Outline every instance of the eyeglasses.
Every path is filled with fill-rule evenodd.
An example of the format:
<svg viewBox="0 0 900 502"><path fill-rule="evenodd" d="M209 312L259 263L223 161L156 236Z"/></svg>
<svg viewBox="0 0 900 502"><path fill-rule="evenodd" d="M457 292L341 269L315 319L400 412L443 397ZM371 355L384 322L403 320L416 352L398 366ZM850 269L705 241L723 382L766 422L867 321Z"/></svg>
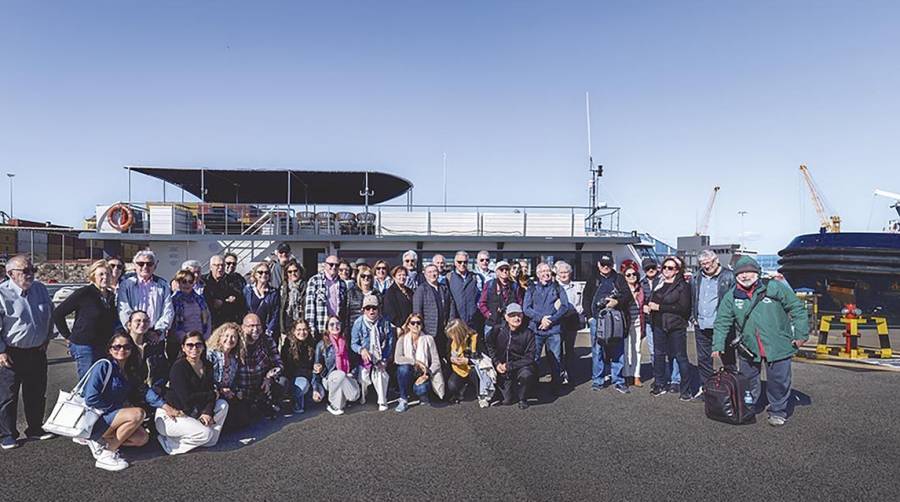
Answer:
<svg viewBox="0 0 900 502"><path fill-rule="evenodd" d="M420 321L411 321L410 320L409 325L414 326L421 326L422 324L422 322Z"/></svg>
<svg viewBox="0 0 900 502"><path fill-rule="evenodd" d="M224 263L226 267L232 267L236 266L237 262L233 261L226 261Z"/></svg>
<svg viewBox="0 0 900 502"><path fill-rule="evenodd" d="M329 327L339 327L342 325L338 322L330 322L326 325Z"/></svg>
<svg viewBox="0 0 900 502"><path fill-rule="evenodd" d="M508 267L503 267L496 269L498 273L499 272L509 272L510 270L510 268Z"/></svg>
<svg viewBox="0 0 900 502"><path fill-rule="evenodd" d="M629 272L624 274L625 277L635 277L638 275L633 272Z"/></svg>
<svg viewBox="0 0 900 502"><path fill-rule="evenodd" d="M479 258L478 261L481 262L489 262L489 259L487 258Z"/></svg>
<svg viewBox="0 0 900 502"><path fill-rule="evenodd" d="M678 270L678 268L674 266L668 265L667 265L662 268L665 269L663 270L674 271Z"/></svg>
<svg viewBox="0 0 900 502"><path fill-rule="evenodd" d="M600 268L610 268L611 266L612 265L606 264L599 264Z"/></svg>
<svg viewBox="0 0 900 502"><path fill-rule="evenodd" d="M178 281L179 284L193 284L194 282L193 280L187 279L183 279Z"/></svg>
<svg viewBox="0 0 900 502"><path fill-rule="evenodd" d="M188 342L183 344L185 348L190 349L201 349L205 347L205 343L203 342Z"/></svg>
<svg viewBox="0 0 900 502"><path fill-rule="evenodd" d="M299 270L297 269L288 269L287 272L289 274L299 274Z"/></svg>
<svg viewBox="0 0 900 502"><path fill-rule="evenodd" d="M375 306L370 305L363 308L363 310L368 311L373 310L377 310L378 308L379 307Z"/></svg>
<svg viewBox="0 0 900 502"><path fill-rule="evenodd" d="M115 344L110 346L110 349L114 351L131 351L133 347L129 344Z"/></svg>
<svg viewBox="0 0 900 502"><path fill-rule="evenodd" d="M415 263L416 260L414 259L403 259L404 263Z"/></svg>
<svg viewBox="0 0 900 502"><path fill-rule="evenodd" d="M329 267L334 267L338 266L338 262L327 262L326 260L325 265Z"/></svg>
<svg viewBox="0 0 900 502"><path fill-rule="evenodd" d="M153 267L155 264L152 262L135 262L135 266L139 268L149 267Z"/></svg>
<svg viewBox="0 0 900 502"><path fill-rule="evenodd" d="M112 268L124 269L124 265L120 263L109 263L109 267Z"/></svg>
<svg viewBox="0 0 900 502"><path fill-rule="evenodd" d="M370 274L361 274L359 277L362 279L372 279L373 276Z"/></svg>
<svg viewBox="0 0 900 502"><path fill-rule="evenodd" d="M36 273L37 269L32 267L31 268L17 269L11 269L7 271L10 272L21 272L26 275L32 275Z"/></svg>
<svg viewBox="0 0 900 502"><path fill-rule="evenodd" d="M378 271L386 271L387 269L387 267L381 266L377 267L375 267L375 270Z"/></svg>
<svg viewBox="0 0 900 502"><path fill-rule="evenodd" d="M265 271L262 270L254 272L258 275L270 275L270 273L269 271Z"/></svg>
<svg viewBox="0 0 900 502"><path fill-rule="evenodd" d="M465 264L468 262L466 261L461 261L457 260L456 263L457 264Z"/></svg>

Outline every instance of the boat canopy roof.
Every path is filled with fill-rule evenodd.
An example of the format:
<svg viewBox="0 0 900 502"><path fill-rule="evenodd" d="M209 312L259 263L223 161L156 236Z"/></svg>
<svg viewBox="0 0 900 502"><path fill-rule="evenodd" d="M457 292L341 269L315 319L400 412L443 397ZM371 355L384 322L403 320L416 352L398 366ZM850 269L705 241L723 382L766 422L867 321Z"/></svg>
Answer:
<svg viewBox="0 0 900 502"><path fill-rule="evenodd" d="M365 201L362 193L366 186L366 179L368 175L369 204L378 204L398 197L409 191L413 185L407 180L391 174L374 171L329 171L254 169L236 169L182 168L139 166L124 166L130 171L138 172L164 181L176 186L209 203L292 204L359 205ZM203 187L207 193L202 197Z"/></svg>

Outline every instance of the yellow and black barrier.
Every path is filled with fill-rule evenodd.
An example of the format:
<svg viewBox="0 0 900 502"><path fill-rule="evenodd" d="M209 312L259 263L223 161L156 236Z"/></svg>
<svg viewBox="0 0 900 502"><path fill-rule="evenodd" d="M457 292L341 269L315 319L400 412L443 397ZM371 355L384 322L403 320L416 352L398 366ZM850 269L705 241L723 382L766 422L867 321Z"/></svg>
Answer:
<svg viewBox="0 0 900 502"><path fill-rule="evenodd" d="M834 357L845 359L878 358L892 358L892 349L890 343L887 321L885 317L872 317L868 319L861 317L841 317L840 322L846 327L842 334L846 339L842 346L828 346L827 341L831 326L834 321L835 315L823 315L819 324L819 337L815 357L819 359ZM874 323L879 339L880 349L859 348L859 330L861 325L865 325L870 322Z"/></svg>

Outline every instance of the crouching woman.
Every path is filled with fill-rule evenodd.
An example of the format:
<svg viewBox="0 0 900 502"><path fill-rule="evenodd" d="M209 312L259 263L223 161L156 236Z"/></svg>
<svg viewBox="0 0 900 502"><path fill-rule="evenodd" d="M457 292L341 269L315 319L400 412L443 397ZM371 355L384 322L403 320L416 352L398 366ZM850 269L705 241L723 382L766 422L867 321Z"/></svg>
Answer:
<svg viewBox="0 0 900 502"><path fill-rule="evenodd" d="M120 332L108 341L106 349L106 359L95 364L89 371L84 391L84 400L88 406L102 411L102 415L94 425L91 438L87 443L96 461L94 466L109 471L119 471L128 467L129 463L120 456L119 449L124 446L140 447L147 443L148 435L142 424L145 415L143 409L135 405L143 401L141 390L145 390L143 382L141 355L128 334Z"/></svg>
<svg viewBox="0 0 900 502"><path fill-rule="evenodd" d="M185 453L197 447L213 447L217 442L228 412L228 404L226 400L220 399L214 383L212 363L205 357L205 344L202 333L194 330L185 336L181 344L181 354L170 370L169 389L164 399L171 409L158 408L155 417L155 424L159 434L158 439L166 453L173 455Z"/></svg>

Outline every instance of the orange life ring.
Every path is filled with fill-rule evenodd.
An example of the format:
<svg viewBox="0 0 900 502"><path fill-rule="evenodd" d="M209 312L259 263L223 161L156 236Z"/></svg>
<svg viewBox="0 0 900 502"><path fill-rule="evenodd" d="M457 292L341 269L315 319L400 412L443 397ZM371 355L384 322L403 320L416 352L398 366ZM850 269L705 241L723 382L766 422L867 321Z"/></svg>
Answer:
<svg viewBox="0 0 900 502"><path fill-rule="evenodd" d="M111 227L120 232L124 232L131 228L134 222L134 215L132 210L126 205L118 202L109 208L106 213L106 219Z"/></svg>

